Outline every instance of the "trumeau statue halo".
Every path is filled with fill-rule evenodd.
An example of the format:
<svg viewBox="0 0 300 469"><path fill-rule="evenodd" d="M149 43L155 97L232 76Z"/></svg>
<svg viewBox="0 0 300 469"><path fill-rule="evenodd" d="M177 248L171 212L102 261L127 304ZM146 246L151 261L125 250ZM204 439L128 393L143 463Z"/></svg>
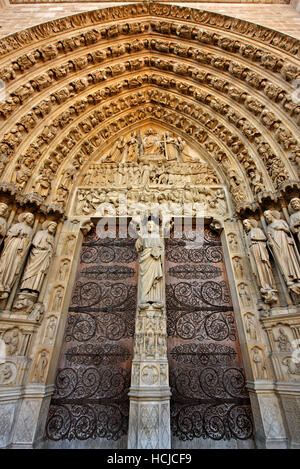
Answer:
<svg viewBox="0 0 300 469"><path fill-rule="evenodd" d="M164 244L159 232L159 227L153 220L149 220L145 223L142 224L143 228L142 233L136 241L136 249L139 254L139 276L138 299L138 304L142 307L151 304L158 304L163 306L164 302L163 277L163 262Z"/></svg>

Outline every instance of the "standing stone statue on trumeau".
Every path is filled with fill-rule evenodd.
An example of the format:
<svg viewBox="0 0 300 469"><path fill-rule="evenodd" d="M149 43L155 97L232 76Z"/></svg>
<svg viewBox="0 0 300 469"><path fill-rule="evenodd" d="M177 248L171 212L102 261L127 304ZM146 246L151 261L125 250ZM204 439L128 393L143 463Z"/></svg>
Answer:
<svg viewBox="0 0 300 469"><path fill-rule="evenodd" d="M0 299L7 298L13 286L17 276L19 274L30 243L33 230L32 227L34 220L33 213L27 212L19 215L18 218L18 222L11 226L7 233L4 243L4 248L0 260Z"/></svg>
<svg viewBox="0 0 300 469"><path fill-rule="evenodd" d="M268 243L288 287L292 292L298 295L300 294L300 268L297 249L293 238L287 223L280 218L280 213L275 210L268 210L264 212L265 219L268 225L267 229Z"/></svg>
<svg viewBox="0 0 300 469"><path fill-rule="evenodd" d="M246 219L242 222L247 233L247 241L250 254L250 262L258 284L262 297L266 303L276 302L277 298L275 282L272 271L267 246L267 239L261 228L258 227L258 222L254 219Z"/></svg>
<svg viewBox="0 0 300 469"><path fill-rule="evenodd" d="M139 305L146 305L150 303L154 303L163 304L164 300L163 289L163 260L164 246L163 241L159 233L159 226L153 221L147 221L146 228L142 226L142 232L136 242L136 248L139 253Z"/></svg>
<svg viewBox="0 0 300 469"><path fill-rule="evenodd" d="M43 229L37 232L32 242L32 248L29 257L21 282L20 290L28 290L37 292L41 291L43 280L48 270L54 249L54 236L57 226L56 222L46 221L42 227Z"/></svg>

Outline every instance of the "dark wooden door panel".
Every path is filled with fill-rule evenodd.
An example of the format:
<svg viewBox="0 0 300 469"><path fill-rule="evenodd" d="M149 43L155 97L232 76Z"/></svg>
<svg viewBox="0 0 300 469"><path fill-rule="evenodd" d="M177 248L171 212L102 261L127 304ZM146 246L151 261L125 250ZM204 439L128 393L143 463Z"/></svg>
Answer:
<svg viewBox="0 0 300 469"><path fill-rule="evenodd" d="M196 438L209 438L214 440L229 439L251 439L253 430L249 396L245 388L245 378L225 268L220 237L207 227L197 227L197 239L195 235L195 227L185 227L185 235L180 239L171 238L166 240L166 284L168 340L168 354L170 370L171 402L171 423L173 435L182 440L192 440Z"/></svg>
<svg viewBox="0 0 300 469"><path fill-rule="evenodd" d="M84 241L68 314L66 329L55 381L56 389L52 398L46 428L46 437L52 440L76 439L83 440L97 437L116 440L127 434L128 425L130 373L133 351L133 340L136 308L137 286L137 256L134 245L136 240L129 238L111 238L99 239L94 230Z"/></svg>

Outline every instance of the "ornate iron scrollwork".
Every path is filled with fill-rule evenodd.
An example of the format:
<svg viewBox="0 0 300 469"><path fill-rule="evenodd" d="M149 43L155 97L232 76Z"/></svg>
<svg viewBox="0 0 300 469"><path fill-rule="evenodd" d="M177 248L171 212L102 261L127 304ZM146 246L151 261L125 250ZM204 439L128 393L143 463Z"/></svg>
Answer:
<svg viewBox="0 0 300 469"><path fill-rule="evenodd" d="M117 440L127 433L128 428L130 372L133 352L133 340L136 306L137 278L136 269L136 252L134 248L135 239L98 239L95 231L86 237L81 250L79 266L70 304L63 345L56 377L56 389L52 398L46 428L46 437L52 440L76 439L103 438Z"/></svg>
<svg viewBox="0 0 300 469"><path fill-rule="evenodd" d="M236 332L231 300L227 285L221 245L219 236L205 226L195 234L191 228L182 239L170 239L166 241L166 285L167 307L168 347L170 369L170 384L172 393L171 404L171 426L173 434L182 440L191 440L195 438L209 438L214 440L227 439L247 439L253 437L253 428L249 397L245 387L245 379Z"/></svg>

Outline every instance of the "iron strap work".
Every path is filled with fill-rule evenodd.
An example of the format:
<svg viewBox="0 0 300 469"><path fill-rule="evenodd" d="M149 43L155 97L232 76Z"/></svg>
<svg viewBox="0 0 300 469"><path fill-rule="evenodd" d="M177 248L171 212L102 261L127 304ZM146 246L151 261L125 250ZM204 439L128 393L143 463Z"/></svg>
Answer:
<svg viewBox="0 0 300 469"><path fill-rule="evenodd" d="M207 227L198 227L197 238L192 226L185 227L184 237L176 240L173 236L166 240L166 284L168 340L168 354L170 370L171 402L171 425L173 435L182 440L192 440L196 438L209 438L214 440L229 439L247 439L253 437L253 428L250 401L245 385L245 378L236 331L230 294L228 289L220 237Z"/></svg>
<svg viewBox="0 0 300 469"><path fill-rule="evenodd" d="M130 374L133 351L133 343L137 290L137 255L134 247L135 239L112 238L98 239L95 231L86 237L81 249L79 265L68 314L66 329L55 382L56 389L51 401L46 428L46 437L55 441L67 439L85 440L96 437L116 440L127 434L128 428Z"/></svg>

